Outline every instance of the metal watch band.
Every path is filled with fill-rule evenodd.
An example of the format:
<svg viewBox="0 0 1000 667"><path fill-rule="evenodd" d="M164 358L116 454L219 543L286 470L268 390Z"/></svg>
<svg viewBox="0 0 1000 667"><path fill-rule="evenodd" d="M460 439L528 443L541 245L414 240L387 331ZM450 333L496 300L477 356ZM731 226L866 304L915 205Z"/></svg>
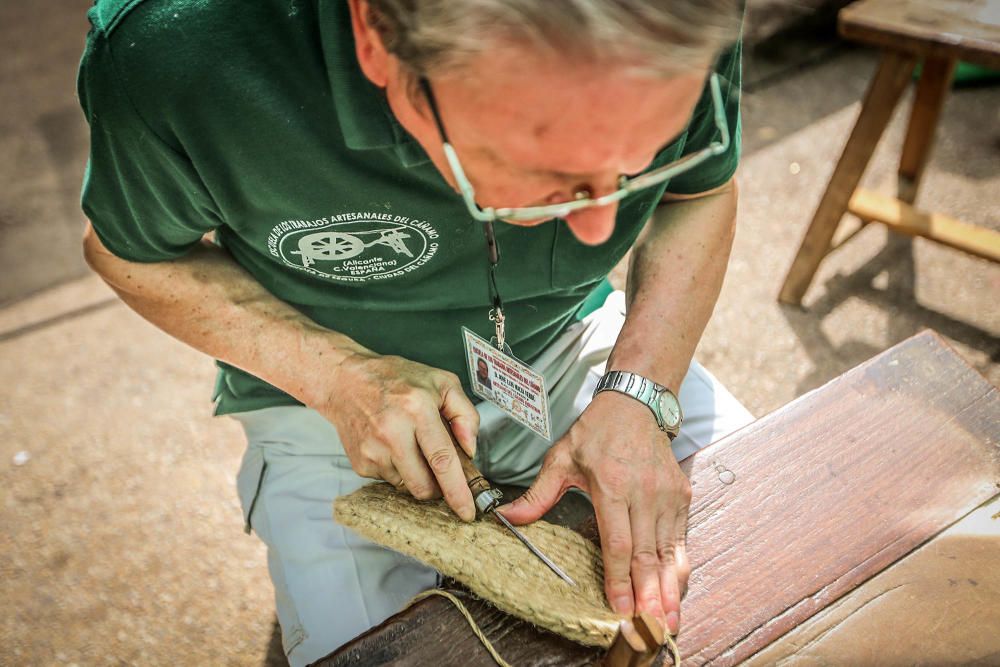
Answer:
<svg viewBox="0 0 1000 667"><path fill-rule="evenodd" d="M654 405L660 393L668 391L665 387L654 382L640 375L626 371L609 371L600 380L594 392L594 396L603 391L610 390L625 394L646 405L653 413L659 428L668 434L671 442L678 433L665 427L661 416Z"/></svg>
<svg viewBox="0 0 1000 667"><path fill-rule="evenodd" d="M627 394L647 404L649 396L656 390L663 391L663 387L639 375L625 371L610 371L604 375L598 385L595 393L606 390L612 390Z"/></svg>

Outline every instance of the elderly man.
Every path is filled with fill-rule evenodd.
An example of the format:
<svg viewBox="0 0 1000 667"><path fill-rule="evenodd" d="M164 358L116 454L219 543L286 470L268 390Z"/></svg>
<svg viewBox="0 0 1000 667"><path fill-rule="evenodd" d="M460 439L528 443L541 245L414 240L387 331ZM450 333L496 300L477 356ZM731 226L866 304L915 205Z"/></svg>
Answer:
<svg viewBox="0 0 1000 667"><path fill-rule="evenodd" d="M622 614L650 611L676 632L689 569L684 546L691 487L676 461L751 419L719 383L691 358L720 290L733 235L739 136L739 1L695 0L258 0L97 0L79 78L79 94L93 134L82 204L92 224L84 237L87 261L131 307L158 327L218 360L217 412L240 420L249 441L237 482L247 524L266 544L285 650L294 666L311 662L399 609L416 593L437 583L436 572L346 531L331 519L331 502L372 479L383 479L421 499L442 496L464 521L476 514L454 447L461 446L492 480L531 487L503 511L514 524L535 521L571 487L590 495L599 522L609 604ZM463 326L487 339L543 376L551 418L551 442L472 393L473 366L463 346ZM614 293L598 311L578 318L581 305L631 247L628 294Z"/></svg>

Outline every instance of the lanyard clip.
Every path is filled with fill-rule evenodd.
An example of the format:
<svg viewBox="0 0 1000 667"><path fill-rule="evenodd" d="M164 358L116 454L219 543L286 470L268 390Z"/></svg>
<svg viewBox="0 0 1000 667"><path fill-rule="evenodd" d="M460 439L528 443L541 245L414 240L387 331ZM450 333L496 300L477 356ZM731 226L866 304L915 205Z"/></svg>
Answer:
<svg viewBox="0 0 1000 667"><path fill-rule="evenodd" d="M502 307L498 306L490 310L489 319L495 323L496 341L496 347L501 351L505 351L506 347L505 340L505 318Z"/></svg>

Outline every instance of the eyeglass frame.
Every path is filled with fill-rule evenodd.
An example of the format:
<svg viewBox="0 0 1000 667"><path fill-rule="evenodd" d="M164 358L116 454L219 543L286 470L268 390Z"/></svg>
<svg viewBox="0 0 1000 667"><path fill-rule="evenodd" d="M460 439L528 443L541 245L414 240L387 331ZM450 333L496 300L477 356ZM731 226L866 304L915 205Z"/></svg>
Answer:
<svg viewBox="0 0 1000 667"><path fill-rule="evenodd" d="M545 220L564 217L582 209L605 206L623 199L630 194L658 185L693 168L708 159L728 151L730 144L730 134L724 111L718 75L714 71L708 80L713 104L715 125L721 136L721 140L714 141L707 147L677 160L632 178L623 175L619 178L617 190L596 198L583 191L572 201L538 206L499 208L490 207L482 208L476 203L474 190L445 131L430 84L426 77L420 77L419 84L427 99L436 125L441 137L445 156L469 213L475 220L486 223L498 220L517 221Z"/></svg>

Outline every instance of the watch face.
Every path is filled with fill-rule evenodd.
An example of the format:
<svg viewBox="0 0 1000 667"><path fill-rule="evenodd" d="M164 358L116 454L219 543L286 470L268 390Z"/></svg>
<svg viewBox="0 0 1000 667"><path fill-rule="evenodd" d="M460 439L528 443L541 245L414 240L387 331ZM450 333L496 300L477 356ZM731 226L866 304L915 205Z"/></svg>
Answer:
<svg viewBox="0 0 1000 667"><path fill-rule="evenodd" d="M669 428L675 428L680 425L681 417L681 409L675 397L670 393L662 393L659 399L660 408L665 424Z"/></svg>

